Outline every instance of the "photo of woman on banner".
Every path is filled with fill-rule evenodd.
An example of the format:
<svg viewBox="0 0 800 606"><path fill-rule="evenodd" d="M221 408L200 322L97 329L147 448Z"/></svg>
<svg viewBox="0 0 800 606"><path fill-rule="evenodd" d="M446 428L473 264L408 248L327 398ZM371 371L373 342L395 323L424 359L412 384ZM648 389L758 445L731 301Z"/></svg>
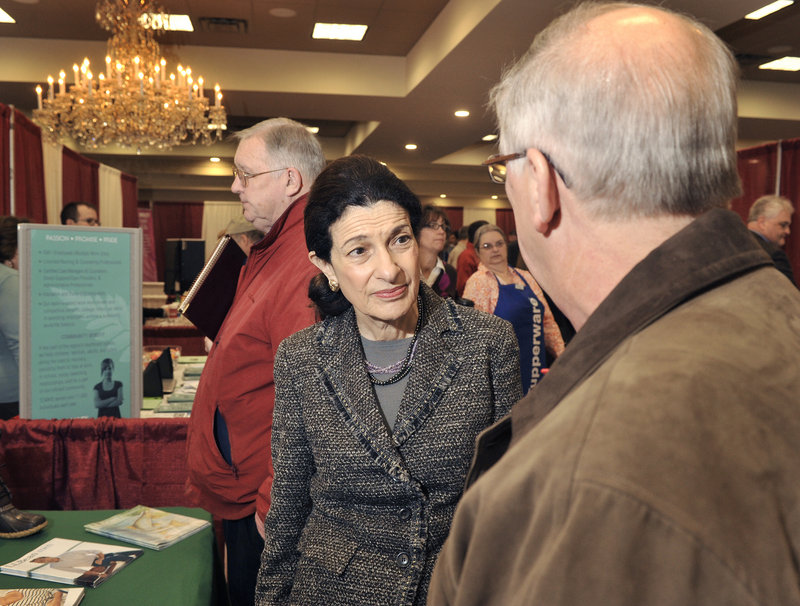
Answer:
<svg viewBox="0 0 800 606"><path fill-rule="evenodd" d="M123 402L123 384L119 381L113 380L114 363L112 359L106 357L101 363L101 371L102 381L97 384L93 387L94 397L94 404L98 411L98 417L120 417L120 407Z"/></svg>

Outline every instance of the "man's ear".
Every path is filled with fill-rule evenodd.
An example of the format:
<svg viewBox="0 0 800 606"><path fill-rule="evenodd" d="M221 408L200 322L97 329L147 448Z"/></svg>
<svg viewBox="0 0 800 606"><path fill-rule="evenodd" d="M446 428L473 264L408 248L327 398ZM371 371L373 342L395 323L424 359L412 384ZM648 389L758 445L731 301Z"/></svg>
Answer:
<svg viewBox="0 0 800 606"><path fill-rule="evenodd" d="M528 164L524 173L526 182L527 195L531 205L530 216L536 230L544 234L548 233L558 222L560 206L560 200L555 173L545 156L538 150L534 148L527 148L525 160Z"/></svg>
<svg viewBox="0 0 800 606"><path fill-rule="evenodd" d="M303 181L302 176L298 170L294 168L287 168L286 173L286 178L287 196L292 197L297 196L302 191L303 185Z"/></svg>
<svg viewBox="0 0 800 606"><path fill-rule="evenodd" d="M313 250L308 253L309 260L325 275L328 280L336 280L336 276L331 264L317 256Z"/></svg>

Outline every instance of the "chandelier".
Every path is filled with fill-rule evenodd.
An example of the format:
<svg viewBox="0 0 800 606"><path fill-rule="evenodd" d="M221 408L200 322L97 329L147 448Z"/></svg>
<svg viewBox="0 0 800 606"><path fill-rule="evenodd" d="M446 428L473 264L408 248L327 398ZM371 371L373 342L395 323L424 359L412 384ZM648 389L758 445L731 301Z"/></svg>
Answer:
<svg viewBox="0 0 800 606"><path fill-rule="evenodd" d="M190 67L178 64L174 73L167 74L167 66L153 32L163 33L144 24L168 23L169 17L152 0L100 0L96 7L96 21L111 34L108 41L104 72L93 73L88 58L73 66L74 83L67 86L66 73L62 70L57 81L48 75L48 88L44 99L42 86L36 86L37 108L33 112L33 119L41 127L44 139L52 143L70 136L86 149L116 144L126 147L166 149L183 144L209 144L222 138L222 131L227 128L227 118L218 83L214 88L212 106L205 94L205 85L202 75L195 80Z"/></svg>

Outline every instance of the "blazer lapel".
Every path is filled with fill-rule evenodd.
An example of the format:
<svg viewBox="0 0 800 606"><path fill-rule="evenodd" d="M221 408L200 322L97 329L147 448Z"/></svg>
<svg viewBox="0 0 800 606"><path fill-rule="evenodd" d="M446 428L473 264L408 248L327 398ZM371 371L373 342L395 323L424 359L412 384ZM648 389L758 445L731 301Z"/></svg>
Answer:
<svg viewBox="0 0 800 606"><path fill-rule="evenodd" d="M373 459L388 472L394 474L405 467L387 428L371 383L362 362L363 356L352 308L329 324L322 324L320 339L320 364L318 368L320 378L332 404L336 409L343 422Z"/></svg>
<svg viewBox="0 0 800 606"><path fill-rule="evenodd" d="M395 445L400 446L422 426L444 397L454 377L464 360L452 354L444 344L447 340L442 338L444 332L462 332L461 325L457 310L454 304L434 296L421 285L428 319L418 338L415 360L401 403L392 438Z"/></svg>

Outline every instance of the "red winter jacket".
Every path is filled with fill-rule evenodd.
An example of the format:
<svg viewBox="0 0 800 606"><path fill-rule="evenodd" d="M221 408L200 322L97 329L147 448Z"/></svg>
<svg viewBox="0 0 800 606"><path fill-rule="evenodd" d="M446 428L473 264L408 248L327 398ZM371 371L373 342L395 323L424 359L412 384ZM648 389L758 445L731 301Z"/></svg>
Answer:
<svg viewBox="0 0 800 606"><path fill-rule="evenodd" d="M318 271L309 261L304 239L303 216L307 196L302 196L291 205L262 240L254 245L240 276L234 301L221 327L202 373L190 420L187 447L189 475L187 489L207 511L222 519L240 519L258 510L262 518L266 515L273 475L270 445L274 399L273 367L275 351L284 338L314 323L315 313L307 295L309 280ZM219 451L214 434L214 415L218 408L225 421L230 439L232 464L228 464Z"/></svg>

